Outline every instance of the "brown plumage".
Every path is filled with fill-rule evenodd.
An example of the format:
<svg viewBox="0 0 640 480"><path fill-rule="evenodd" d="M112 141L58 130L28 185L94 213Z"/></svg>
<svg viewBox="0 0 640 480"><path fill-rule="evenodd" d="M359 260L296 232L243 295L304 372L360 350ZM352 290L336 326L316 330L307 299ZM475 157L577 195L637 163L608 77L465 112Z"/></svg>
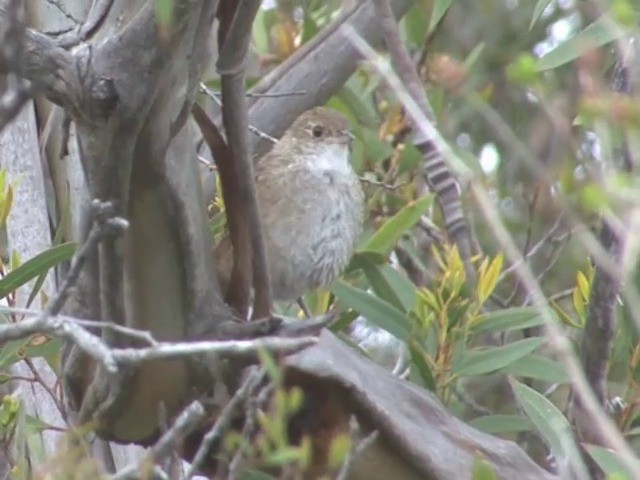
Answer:
<svg viewBox="0 0 640 480"><path fill-rule="evenodd" d="M316 287L329 284L343 271L352 255L362 228L364 209L364 196L358 179L349 162L352 136L348 120L335 110L319 107L305 112L296 120L270 152L257 161L255 168L256 191L265 238L266 253L271 275L274 298L278 300L293 300ZM226 291L233 260L230 240L227 235L219 242L214 251L221 287Z"/></svg>

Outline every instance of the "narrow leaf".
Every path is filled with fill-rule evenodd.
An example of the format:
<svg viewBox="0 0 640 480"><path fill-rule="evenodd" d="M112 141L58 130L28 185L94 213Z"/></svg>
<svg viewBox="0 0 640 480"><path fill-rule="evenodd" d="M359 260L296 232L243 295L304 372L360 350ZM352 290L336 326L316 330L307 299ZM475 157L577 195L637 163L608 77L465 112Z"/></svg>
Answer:
<svg viewBox="0 0 640 480"><path fill-rule="evenodd" d="M539 19L547 6L551 3L551 0L538 0L538 1L535 7L529 27L530 31Z"/></svg>
<svg viewBox="0 0 640 480"><path fill-rule="evenodd" d="M63 209L64 210L54 237L52 241L52 245L60 245L62 240L64 231L63 227L66 225L69 220L70 214L70 208ZM48 270L41 273L34 284L26 303L26 308L29 308L34 300L35 300L36 296L41 289L47 276Z"/></svg>
<svg viewBox="0 0 640 480"><path fill-rule="evenodd" d="M562 43L538 60L537 67L538 71L552 69L568 63L581 56L592 49L605 45L627 34L629 30L628 28L622 28L614 22L610 17L605 15L589 25L573 37Z"/></svg>
<svg viewBox="0 0 640 480"><path fill-rule="evenodd" d="M53 247L35 256L7 274L4 278L0 279L0 298L4 298L9 294L39 275L62 262L68 260L73 256L76 246L75 242L67 242Z"/></svg>
<svg viewBox="0 0 640 480"><path fill-rule="evenodd" d="M431 32L438 24L442 19L451 5L453 0L437 0L434 5L429 26L428 31Z"/></svg>
<svg viewBox="0 0 640 480"><path fill-rule="evenodd" d="M517 377L522 377L545 381L545 382L563 384L571 381L560 363L546 357L539 355L533 354L524 358L517 360L503 369L501 373L506 373L511 374Z"/></svg>
<svg viewBox="0 0 640 480"><path fill-rule="evenodd" d="M572 427L566 418L556 406L541 394L533 389L510 378L510 382L517 400L519 404L545 440L556 458L562 458L571 463L579 478L589 478L572 433Z"/></svg>
<svg viewBox="0 0 640 480"><path fill-rule="evenodd" d="M436 387L436 383L435 378L425 358L425 351L413 341L409 345L409 349L412 365L418 373L423 386L432 391L435 391Z"/></svg>
<svg viewBox="0 0 640 480"><path fill-rule="evenodd" d="M500 272L502 271L504 257L499 253L492 261L485 272L481 277L478 286L478 300L480 304L484 304L496 287Z"/></svg>
<svg viewBox="0 0 640 480"><path fill-rule="evenodd" d="M472 331L477 334L482 333L496 333L506 331L518 330L542 325L544 321L536 308L530 307L522 307L518 308L511 308L497 311L486 314L476 323L472 327Z"/></svg>
<svg viewBox="0 0 640 480"><path fill-rule="evenodd" d="M399 310L389 303L375 296L339 280L333 283L330 289L335 296L345 305L357 311L369 321L379 327L387 331L397 338L404 341L408 339L411 326L407 317Z"/></svg>
<svg viewBox="0 0 640 480"><path fill-rule="evenodd" d="M377 296L383 300L389 303L401 311L406 314L407 312L396 292L387 280L383 274L380 267L372 264L364 266L363 271L371 287Z"/></svg>
<svg viewBox="0 0 640 480"><path fill-rule="evenodd" d="M430 195L421 198L408 204L392 217L386 221L362 247L360 250L388 254L401 236L408 230L413 227L429 207L434 197Z"/></svg>
<svg viewBox="0 0 640 480"><path fill-rule="evenodd" d="M459 366L454 373L461 376L468 376L485 374L497 371L530 354L545 342L545 338L529 338L523 340L517 341L504 346L496 347L485 347L469 350L463 356Z"/></svg>
<svg viewBox="0 0 640 480"><path fill-rule="evenodd" d="M513 415L487 415L485 416L479 417L468 422L470 426L489 434L510 433L516 433L520 432L531 431L533 425L528 419L521 416Z"/></svg>
<svg viewBox="0 0 640 480"><path fill-rule="evenodd" d="M631 480L632 476L628 471L623 462L615 452L600 446L587 444L585 447L590 456L591 456L606 475L608 479L613 478L626 479Z"/></svg>

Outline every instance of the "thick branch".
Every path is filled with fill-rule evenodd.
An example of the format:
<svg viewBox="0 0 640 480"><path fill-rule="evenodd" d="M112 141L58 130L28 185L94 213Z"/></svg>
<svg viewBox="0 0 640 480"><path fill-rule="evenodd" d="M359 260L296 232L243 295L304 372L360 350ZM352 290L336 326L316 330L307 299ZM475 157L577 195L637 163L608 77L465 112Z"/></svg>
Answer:
<svg viewBox="0 0 640 480"><path fill-rule="evenodd" d="M51 101L77 113L78 102L83 88L77 74L76 61L72 54L57 46L51 38L45 35L26 28L19 45L13 45L12 48L22 49L20 63L13 62L4 55L5 48L0 49L0 74L12 73L31 82L32 89L43 94ZM0 7L0 30L9 29L14 20L9 12Z"/></svg>

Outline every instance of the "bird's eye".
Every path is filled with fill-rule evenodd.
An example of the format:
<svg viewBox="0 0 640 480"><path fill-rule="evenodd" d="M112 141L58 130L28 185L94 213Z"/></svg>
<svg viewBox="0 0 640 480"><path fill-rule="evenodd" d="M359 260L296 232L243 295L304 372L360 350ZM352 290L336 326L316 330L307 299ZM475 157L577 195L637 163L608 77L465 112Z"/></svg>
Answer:
<svg viewBox="0 0 640 480"><path fill-rule="evenodd" d="M315 138L319 138L323 136L324 131L323 127L320 125L315 125L312 129L312 134Z"/></svg>

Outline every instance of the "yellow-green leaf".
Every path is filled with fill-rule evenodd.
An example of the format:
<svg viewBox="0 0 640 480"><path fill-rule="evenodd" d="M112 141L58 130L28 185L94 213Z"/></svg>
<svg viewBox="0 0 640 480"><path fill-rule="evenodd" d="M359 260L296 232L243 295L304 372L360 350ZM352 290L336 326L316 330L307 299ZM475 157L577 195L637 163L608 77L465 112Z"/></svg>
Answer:
<svg viewBox="0 0 640 480"><path fill-rule="evenodd" d="M577 274L576 283L582 297L586 301L588 301L590 294L590 285L589 281L586 276L583 272L579 271Z"/></svg>
<svg viewBox="0 0 640 480"><path fill-rule="evenodd" d="M502 254L498 254L489 265L487 269L479 280L478 287L478 299L481 305L487 300L494 290L497 284L503 266L504 258Z"/></svg>
<svg viewBox="0 0 640 480"><path fill-rule="evenodd" d="M13 201L13 189L10 185L7 190L6 194L2 200L1 204L0 217L0 228L4 227L8 218L11 208Z"/></svg>
<svg viewBox="0 0 640 480"><path fill-rule="evenodd" d="M575 311L581 320L584 325L586 318L586 308L585 301L578 287L573 289L572 301L573 299L573 306Z"/></svg>
<svg viewBox="0 0 640 480"><path fill-rule="evenodd" d="M490 462L483 458L477 456L474 460L472 468L472 480L498 480L495 470Z"/></svg>

